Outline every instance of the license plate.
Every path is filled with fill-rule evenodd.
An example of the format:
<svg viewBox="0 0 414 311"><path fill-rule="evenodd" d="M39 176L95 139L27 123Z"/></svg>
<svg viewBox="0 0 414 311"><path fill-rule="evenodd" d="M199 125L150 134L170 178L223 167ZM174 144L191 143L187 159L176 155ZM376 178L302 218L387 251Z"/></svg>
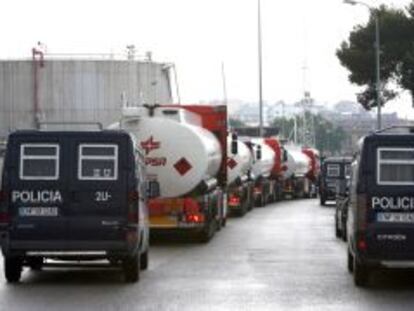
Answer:
<svg viewBox="0 0 414 311"><path fill-rule="evenodd" d="M56 207L23 207L19 208L19 216L25 217L32 216L43 216L54 217L58 216L58 208Z"/></svg>
<svg viewBox="0 0 414 311"><path fill-rule="evenodd" d="M377 220L378 222L387 223L414 223L414 213L378 213L377 216Z"/></svg>

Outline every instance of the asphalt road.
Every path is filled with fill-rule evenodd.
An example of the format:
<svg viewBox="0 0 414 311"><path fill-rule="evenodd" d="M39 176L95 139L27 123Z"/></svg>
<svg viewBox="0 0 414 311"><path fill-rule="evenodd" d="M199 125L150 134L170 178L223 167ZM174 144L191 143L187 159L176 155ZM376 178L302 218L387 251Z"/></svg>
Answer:
<svg viewBox="0 0 414 311"><path fill-rule="evenodd" d="M243 218L230 219L226 228L217 234L209 244L199 244L182 240L168 241L158 241L151 249L150 269L141 274L141 281L135 285L125 284L116 271L56 269L39 272L25 271L21 285L8 285L1 277L0 286L0 310L414 310L414 273L405 271L379 272L375 274L370 289L355 288L351 277L346 270L346 245L334 237L333 219L334 209L330 207L320 207L315 199L284 202L254 210Z"/></svg>

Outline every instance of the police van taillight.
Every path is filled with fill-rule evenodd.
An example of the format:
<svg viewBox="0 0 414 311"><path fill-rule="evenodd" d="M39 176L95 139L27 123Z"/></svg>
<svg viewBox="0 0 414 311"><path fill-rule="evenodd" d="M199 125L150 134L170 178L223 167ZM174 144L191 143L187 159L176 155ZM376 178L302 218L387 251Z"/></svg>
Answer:
<svg viewBox="0 0 414 311"><path fill-rule="evenodd" d="M0 225L8 224L10 222L10 218L8 213L6 212L0 212Z"/></svg>
<svg viewBox="0 0 414 311"><path fill-rule="evenodd" d="M369 211L371 207L368 199L368 195L366 193L362 194L358 194L356 200L357 204L357 208L356 219L355 218L357 228L356 237L356 246L359 251L366 251L368 247L366 239L366 232L368 224Z"/></svg>
<svg viewBox="0 0 414 311"><path fill-rule="evenodd" d="M138 223L139 219L139 213L138 215L139 206L138 208L139 195L138 191L134 190L135 191L130 191L128 195L128 223Z"/></svg>
<svg viewBox="0 0 414 311"><path fill-rule="evenodd" d="M369 202L367 194L358 194L357 197L357 210L356 219L357 229L360 231L365 231L367 227L369 208L370 210Z"/></svg>

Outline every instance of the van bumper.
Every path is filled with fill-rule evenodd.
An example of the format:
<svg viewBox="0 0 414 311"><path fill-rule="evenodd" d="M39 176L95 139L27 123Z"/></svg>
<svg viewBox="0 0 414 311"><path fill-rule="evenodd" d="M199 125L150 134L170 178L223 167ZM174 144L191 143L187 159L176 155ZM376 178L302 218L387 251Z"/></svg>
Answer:
<svg viewBox="0 0 414 311"><path fill-rule="evenodd" d="M137 243L131 244L125 241L71 241L63 240L61 241L10 241L7 243L2 243L2 250L4 255L21 256L33 256L56 257L85 257L83 258L97 257L104 258L118 256L128 256L137 252L139 247Z"/></svg>

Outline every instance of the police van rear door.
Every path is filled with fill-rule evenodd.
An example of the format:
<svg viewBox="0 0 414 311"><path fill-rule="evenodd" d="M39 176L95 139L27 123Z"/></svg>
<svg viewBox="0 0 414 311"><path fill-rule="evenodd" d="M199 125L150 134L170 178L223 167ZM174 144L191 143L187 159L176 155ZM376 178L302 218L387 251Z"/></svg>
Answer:
<svg viewBox="0 0 414 311"><path fill-rule="evenodd" d="M379 146L375 149L376 157L376 161L371 163L376 163L375 172L372 176L374 180L367 185L369 190L367 222L372 230L370 236L373 240L373 246L378 245L378 251L383 251L387 254L397 253L398 251L407 252L405 251L414 252L414 148L413 144L402 143L398 145L393 145L383 146Z"/></svg>
<svg viewBox="0 0 414 311"><path fill-rule="evenodd" d="M69 233L69 240L113 240L122 238L122 225L126 218L127 192L127 177L124 168L126 161L126 152L122 148L126 143L125 136L123 145L121 139L107 139L93 137L73 139L71 146L74 155L71 168L70 190L71 200L68 213Z"/></svg>
<svg viewBox="0 0 414 311"><path fill-rule="evenodd" d="M19 136L11 141L7 157L8 190L10 191L10 204L9 212L12 221L10 235L12 240L30 241L61 240L65 238L66 230L65 188L67 188L65 172L62 165L65 156L65 146L58 137L40 137L36 135L32 137Z"/></svg>

